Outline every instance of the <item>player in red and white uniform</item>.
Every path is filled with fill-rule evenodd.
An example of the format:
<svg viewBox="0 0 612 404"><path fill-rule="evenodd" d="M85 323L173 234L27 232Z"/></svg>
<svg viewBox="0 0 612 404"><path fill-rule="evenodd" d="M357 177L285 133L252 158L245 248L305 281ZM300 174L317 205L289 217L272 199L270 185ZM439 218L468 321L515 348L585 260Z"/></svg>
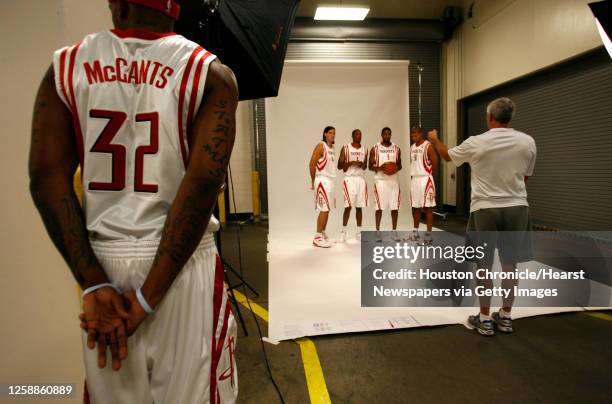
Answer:
<svg viewBox="0 0 612 404"><path fill-rule="evenodd" d="M368 194L367 185L364 176L367 165L368 151L366 147L361 144L362 133L358 128L352 131L352 142L342 146L337 168L344 171L343 191L345 206L343 217L343 228L340 235L339 241L344 242L347 237L347 226L350 216L351 208L355 207L356 211L357 231L355 236L357 240L361 240L362 212L362 208L368 206Z"/></svg>
<svg viewBox="0 0 612 404"><path fill-rule="evenodd" d="M212 215L234 143L237 87L233 73L202 47L172 32L180 8L174 0L108 0L115 29L87 35L79 44L58 50L38 92L35 107L30 155L31 193L50 236L83 289L82 324L87 389L93 403L153 403L236 402L237 374L234 359L236 327L224 287L224 276L212 235L220 226ZM72 175L80 164L84 191L83 208L79 206L72 184ZM111 352L113 370L106 368L108 346Z"/></svg>
<svg viewBox="0 0 612 404"><path fill-rule="evenodd" d="M374 194L376 206L375 218L376 222L376 230L380 231L380 224L383 210L391 210L392 226L394 232L397 228L398 212L400 205L400 189L398 171L402 169L401 156L401 150L397 145L391 142L392 132L390 128L386 127L382 129L381 136L382 140L373 147L370 152L369 165L369 169L374 172L375 181L374 190Z"/></svg>
<svg viewBox="0 0 612 404"><path fill-rule="evenodd" d="M331 126L327 126L323 132L322 141L317 144L310 159L309 168L311 179L311 188L315 194L315 208L319 213L317 220L317 230L312 244L318 247L329 248L331 244L325 231L331 207L335 207L334 186L334 181L336 174L335 156L333 147L335 136L335 128Z"/></svg>
<svg viewBox="0 0 612 404"><path fill-rule="evenodd" d="M421 210L425 211L427 227L426 241L428 244L431 240L430 234L433 224L433 212L432 208L436 206L436 194L434 178L438 169L438 157L436 151L429 141L424 139L422 128L418 126L412 128L410 136L413 143L411 147L411 202L413 217L414 228L412 238L418 240L418 231L421 215Z"/></svg>

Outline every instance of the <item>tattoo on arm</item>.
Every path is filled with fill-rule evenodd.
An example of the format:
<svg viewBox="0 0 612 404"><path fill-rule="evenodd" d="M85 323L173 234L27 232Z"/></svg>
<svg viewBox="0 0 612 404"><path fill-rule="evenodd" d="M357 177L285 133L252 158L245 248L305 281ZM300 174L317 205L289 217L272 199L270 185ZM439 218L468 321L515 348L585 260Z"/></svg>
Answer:
<svg viewBox="0 0 612 404"><path fill-rule="evenodd" d="M162 240L157 254L156 261L162 256L166 254L175 262L180 263L193 242L201 239L205 226L201 226L205 219L210 216L214 203L210 203L211 196L216 200L218 186L210 186L212 184L223 181L233 145L233 138L235 130L235 126L230 118L231 111L227 100L223 99L213 104L216 124L212 131L214 135L201 147L209 161L207 177L214 181L205 181L194 186L182 202L181 209L175 213L170 212L164 226Z"/></svg>
<svg viewBox="0 0 612 404"><path fill-rule="evenodd" d="M43 197L35 199L36 205L42 218L48 233L54 244L68 265L78 283L82 286L86 284L101 283L107 281L100 272L101 268L88 240L88 235L82 210L75 195L74 194L63 197L56 202Z"/></svg>
<svg viewBox="0 0 612 404"><path fill-rule="evenodd" d="M52 66L44 76L35 101L32 122L30 154L29 161L30 189L31 195L52 241L68 265L75 278L81 286L90 286L96 283L106 282L107 278L90 245L84 215L73 188L72 175L76 166L76 156L72 133L73 129L70 113L56 94Z"/></svg>
<svg viewBox="0 0 612 404"><path fill-rule="evenodd" d="M202 224L206 218L210 215L201 205L202 197L215 192L207 187L203 187L198 190L194 190L193 194L187 196L183 202L181 211L174 215L169 214L164 225L162 238L168 242L160 244L153 266L156 265L161 257L167 256L176 263L181 263L184 257L192 253L191 246L194 242L197 243L202 237Z"/></svg>
<svg viewBox="0 0 612 404"><path fill-rule="evenodd" d="M229 163L234 142L236 126L235 115L237 104L237 93L227 78L217 82L216 93L211 93L211 100L202 104L201 119L197 118L194 127L194 143L187 171L168 214L163 228L160 244L150 272L142 288L143 293L150 305L157 306L174 280L200 243L217 200L218 191L225 178L226 170Z"/></svg>

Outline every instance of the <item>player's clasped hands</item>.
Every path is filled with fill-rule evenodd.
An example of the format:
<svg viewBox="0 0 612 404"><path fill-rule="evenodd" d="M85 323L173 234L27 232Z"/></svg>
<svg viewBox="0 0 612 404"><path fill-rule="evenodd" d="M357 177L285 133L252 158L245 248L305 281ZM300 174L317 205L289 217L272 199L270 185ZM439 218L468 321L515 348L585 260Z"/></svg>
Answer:
<svg viewBox="0 0 612 404"><path fill-rule="evenodd" d="M127 340L144 320L147 314L139 304L134 291L129 291L121 294L111 287L104 287L83 295L82 312L79 316L81 328L87 333L87 345L89 349L95 349L97 343L98 355L98 366L103 369L107 365L107 349L110 349L112 361L112 370L120 370L121 362L127 358L128 352Z"/></svg>

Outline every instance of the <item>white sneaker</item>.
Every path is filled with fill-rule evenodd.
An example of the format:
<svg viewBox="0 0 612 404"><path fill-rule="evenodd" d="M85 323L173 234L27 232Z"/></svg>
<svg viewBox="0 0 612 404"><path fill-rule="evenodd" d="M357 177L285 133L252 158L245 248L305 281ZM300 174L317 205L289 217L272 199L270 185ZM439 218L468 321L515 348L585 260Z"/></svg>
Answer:
<svg viewBox="0 0 612 404"><path fill-rule="evenodd" d="M347 238L347 232L344 230L342 230L339 237L338 242L339 243L345 243Z"/></svg>
<svg viewBox="0 0 612 404"><path fill-rule="evenodd" d="M411 234L407 237L406 241L411 241L420 242L420 236L418 231L414 231L414 229Z"/></svg>
<svg viewBox="0 0 612 404"><path fill-rule="evenodd" d="M321 234L317 234L314 239L313 241L313 245L317 247L325 248L329 248L332 246L331 245Z"/></svg>
<svg viewBox="0 0 612 404"><path fill-rule="evenodd" d="M355 240L357 241L361 241L361 231L358 230L355 235Z"/></svg>
<svg viewBox="0 0 612 404"><path fill-rule="evenodd" d="M329 238L326 232L324 231L321 232L321 233L323 236L325 240L325 241L329 242Z"/></svg>
<svg viewBox="0 0 612 404"><path fill-rule="evenodd" d="M383 237L381 232L380 231L376 231L376 242L381 242L383 241Z"/></svg>
<svg viewBox="0 0 612 404"><path fill-rule="evenodd" d="M401 237L400 237L398 232L397 231L393 231L393 235L392 237L393 241L399 242L403 241Z"/></svg>

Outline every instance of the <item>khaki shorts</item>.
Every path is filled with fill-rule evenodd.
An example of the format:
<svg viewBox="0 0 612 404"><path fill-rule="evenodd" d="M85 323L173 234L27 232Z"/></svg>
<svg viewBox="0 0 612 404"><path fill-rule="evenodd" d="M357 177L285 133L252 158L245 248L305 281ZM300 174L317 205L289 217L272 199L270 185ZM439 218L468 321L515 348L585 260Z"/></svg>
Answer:
<svg viewBox="0 0 612 404"><path fill-rule="evenodd" d="M471 213L468 222L467 229L466 244L475 247L487 243L485 259L483 263L490 268L495 247L497 247L502 264L514 264L533 260L532 241L531 236L532 224L528 206L513 206L511 207L482 209Z"/></svg>

